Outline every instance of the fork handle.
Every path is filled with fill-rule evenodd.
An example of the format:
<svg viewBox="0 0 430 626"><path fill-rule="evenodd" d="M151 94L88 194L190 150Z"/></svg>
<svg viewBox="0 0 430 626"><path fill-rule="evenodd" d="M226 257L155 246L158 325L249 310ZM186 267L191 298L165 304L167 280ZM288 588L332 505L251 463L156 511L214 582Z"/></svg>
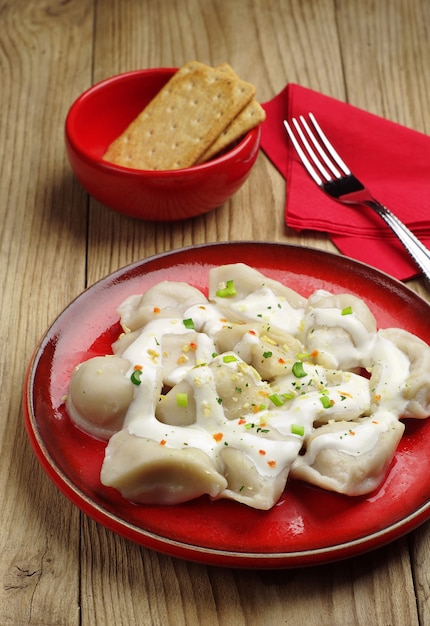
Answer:
<svg viewBox="0 0 430 626"><path fill-rule="evenodd" d="M428 281L430 281L430 252L416 236L408 229L406 225L402 222L388 209L376 200L368 200L363 203L377 212L379 216L383 219L396 235L415 262L424 274Z"/></svg>

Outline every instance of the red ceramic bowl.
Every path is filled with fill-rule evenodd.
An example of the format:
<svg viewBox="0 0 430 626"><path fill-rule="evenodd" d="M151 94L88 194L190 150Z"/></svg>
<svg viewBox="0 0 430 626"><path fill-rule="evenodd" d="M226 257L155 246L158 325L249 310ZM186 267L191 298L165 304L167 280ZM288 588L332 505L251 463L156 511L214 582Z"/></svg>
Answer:
<svg viewBox="0 0 430 626"><path fill-rule="evenodd" d="M175 67L133 71L118 75L96 84L81 95L70 108L65 125L65 138L67 153L73 171L80 183L92 196L105 205L128 216L148 220L165 221L185 219L208 212L222 204L232 196L246 180L257 157L260 143L260 126L256 127L222 155L204 164L176 170L151 171L126 168L105 162L102 157L110 143L119 136L176 71Z"/></svg>

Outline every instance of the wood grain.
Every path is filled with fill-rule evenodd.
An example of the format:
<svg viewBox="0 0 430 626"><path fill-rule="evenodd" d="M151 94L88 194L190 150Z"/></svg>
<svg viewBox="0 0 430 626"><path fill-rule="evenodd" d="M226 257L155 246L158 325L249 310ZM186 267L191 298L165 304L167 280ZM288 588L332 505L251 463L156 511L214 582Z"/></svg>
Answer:
<svg viewBox="0 0 430 626"><path fill-rule="evenodd" d="M247 183L227 204L205 216L178 223L147 223L122 217L87 196L71 174L64 151L63 132L65 116L72 101L92 83L119 72L143 67L178 66L194 58L213 65L227 60L244 79L255 83L259 100L269 100L290 81L316 89L423 132L430 133L430 44L428 35L430 4L425 0L205 0L92 0L48 0L37 2L0 0L0 172L0 210L1 214L0 251L1 300L0 357L0 493L2 504L0 544L0 623L7 625L163 625L256 626L264 625L352 626L366 624L398 626L430 624L430 531L428 523L404 539L370 553L340 563L287 571L241 571L184 562L140 547L113 534L79 512L49 481L32 453L23 427L21 395L25 368L42 333L67 304L87 286L119 267L156 253L205 242L247 240L290 242L335 251L325 234L293 233L284 223L285 182L262 152ZM430 293L421 279L409 284L428 301Z"/></svg>

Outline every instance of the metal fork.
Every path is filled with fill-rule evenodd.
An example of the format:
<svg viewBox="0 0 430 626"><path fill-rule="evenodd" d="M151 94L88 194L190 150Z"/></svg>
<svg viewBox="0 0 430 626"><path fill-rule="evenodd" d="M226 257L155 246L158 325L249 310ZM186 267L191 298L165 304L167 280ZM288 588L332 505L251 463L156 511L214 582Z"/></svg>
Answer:
<svg viewBox="0 0 430 626"><path fill-rule="evenodd" d="M371 193L352 173L329 141L312 113L309 113L310 124L303 115L298 118L292 118L292 125L284 119L284 124L293 145L303 165L316 184L327 194L341 203L366 205L375 211L393 231L426 277L430 282L430 252L414 234L388 209L373 197Z"/></svg>

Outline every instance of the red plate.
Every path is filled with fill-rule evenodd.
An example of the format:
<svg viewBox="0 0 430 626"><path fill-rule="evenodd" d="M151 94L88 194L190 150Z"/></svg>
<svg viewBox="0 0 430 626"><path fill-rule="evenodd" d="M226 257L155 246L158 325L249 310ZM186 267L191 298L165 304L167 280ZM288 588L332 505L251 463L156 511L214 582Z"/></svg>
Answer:
<svg viewBox="0 0 430 626"><path fill-rule="evenodd" d="M325 563L359 554L389 542L412 530L429 518L430 470L430 420L406 420L406 430L387 478L379 490L366 497L348 497L324 491L292 480L279 502L270 512L257 511L230 500L212 502L204 497L182 505L168 506L134 505L100 483L99 475L106 444L82 433L70 422L64 407L64 400L73 367L89 357L110 352L110 346L120 332L116 308L129 295L142 292L163 279L186 281L206 292L209 268L225 263L244 262L307 296L319 288L358 295L366 301L381 327L403 327L430 343L430 305L401 283L374 269L349 259L321 251L279 244L241 242L196 246L152 257L121 269L92 286L69 305L49 329L39 345L29 366L24 392L25 421L30 441L41 464L58 488L86 514L113 531L144 546L170 555L208 564L236 567L285 568Z"/></svg>

